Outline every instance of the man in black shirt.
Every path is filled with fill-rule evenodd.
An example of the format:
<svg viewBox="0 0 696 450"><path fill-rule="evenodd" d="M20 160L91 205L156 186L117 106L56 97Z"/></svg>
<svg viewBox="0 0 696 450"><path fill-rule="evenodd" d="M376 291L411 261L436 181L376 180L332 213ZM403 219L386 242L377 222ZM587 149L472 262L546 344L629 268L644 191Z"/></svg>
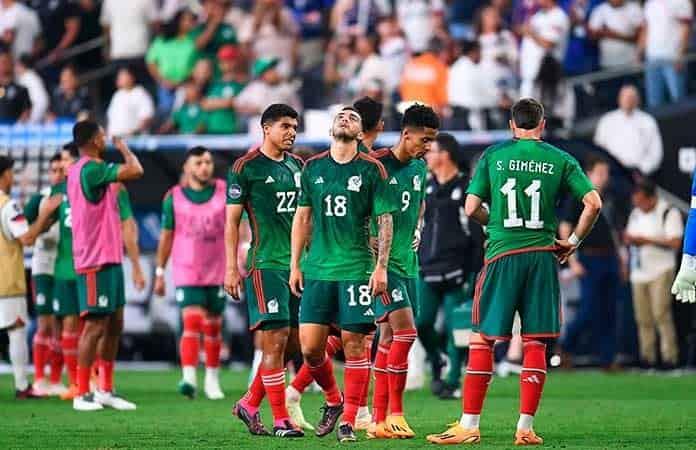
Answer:
<svg viewBox="0 0 696 450"><path fill-rule="evenodd" d="M564 366L572 365L570 359L572 354L576 354L579 338L583 332L589 328L592 334L593 351L599 355L601 367L605 369L612 369L616 350L616 312L622 269L619 256L620 246L618 236L620 217L619 205L605 199L602 211L591 233L585 238L581 247L569 260L569 267L580 282L580 306L574 319L568 323L561 341L562 348L566 354L564 358ZM608 161L592 156L586 161L585 168L587 175L602 196L608 184L610 172ZM568 201L559 228L559 235L563 240L569 236L582 211L582 205L574 201Z"/></svg>
<svg viewBox="0 0 696 450"><path fill-rule="evenodd" d="M27 89L14 81L14 64L12 56L8 50L2 49L0 52L0 122L7 123L14 123L20 121L25 121L29 118L31 107L31 103Z"/></svg>
<svg viewBox="0 0 696 450"><path fill-rule="evenodd" d="M420 309L417 319L418 333L432 367L433 379L431 390L442 398L451 398L460 385L461 373L461 352L454 343L452 318L467 314L458 314L454 311L471 306L474 278L483 264L483 230L476 222L470 221L463 211L468 180L458 166L459 146L454 137L446 133L440 133L426 156L431 175L426 188L426 207L419 256L421 271L419 283L419 297ZM438 310L444 306L445 318L445 330L447 337L447 353L450 360L450 370L444 384L441 380L441 338L433 328ZM471 319L468 313L467 322Z"/></svg>

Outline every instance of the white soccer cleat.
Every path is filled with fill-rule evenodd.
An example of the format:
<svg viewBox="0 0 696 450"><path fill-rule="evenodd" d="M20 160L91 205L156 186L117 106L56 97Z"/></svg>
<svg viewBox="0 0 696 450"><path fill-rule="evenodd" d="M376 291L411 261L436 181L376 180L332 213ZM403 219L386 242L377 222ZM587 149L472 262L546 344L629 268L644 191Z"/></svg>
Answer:
<svg viewBox="0 0 696 450"><path fill-rule="evenodd" d="M102 410L103 406L95 400L95 397L93 393L89 393L82 396L78 396L73 399L73 409L77 411L95 411Z"/></svg>
<svg viewBox="0 0 696 450"><path fill-rule="evenodd" d="M300 403L301 399L301 395L293 386L288 386L286 389L286 407L292 421L298 426L303 429L312 431L315 430L314 426L305 419Z"/></svg>
<svg viewBox="0 0 696 450"><path fill-rule="evenodd" d="M370 425L372 421L372 417L368 407L366 406L361 406L358 410L356 417L355 430L367 430Z"/></svg>
<svg viewBox="0 0 696 450"><path fill-rule="evenodd" d="M220 400L226 398L220 387L218 375L218 369L207 369L206 372L204 387L204 391L207 398L211 400Z"/></svg>
<svg viewBox="0 0 696 450"><path fill-rule="evenodd" d="M68 392L68 388L64 385L61 383L57 383L55 384L51 384L48 389L48 395L53 396L60 396L64 395Z"/></svg>
<svg viewBox="0 0 696 450"><path fill-rule="evenodd" d="M128 401L123 398L118 396L111 392L104 392L97 390L94 394L94 399L98 404L118 410L126 411L127 410L136 410L137 406L133 403Z"/></svg>
<svg viewBox="0 0 696 450"><path fill-rule="evenodd" d="M44 379L40 379L42 380L36 381L32 384L33 389L33 393L38 396L47 396L51 395L50 392L50 386L48 382Z"/></svg>

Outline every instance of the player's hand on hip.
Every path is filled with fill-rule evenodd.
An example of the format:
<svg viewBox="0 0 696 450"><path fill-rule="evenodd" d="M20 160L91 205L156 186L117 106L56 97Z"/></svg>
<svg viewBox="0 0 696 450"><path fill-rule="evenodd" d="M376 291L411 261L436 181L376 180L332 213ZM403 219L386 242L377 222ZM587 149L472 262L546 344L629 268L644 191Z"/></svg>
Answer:
<svg viewBox="0 0 696 450"><path fill-rule="evenodd" d="M377 265L374 270L369 280L369 287L371 291L371 295L374 297L386 291L387 287L387 271L383 266Z"/></svg>
<svg viewBox="0 0 696 450"><path fill-rule="evenodd" d="M163 276L156 276L155 280L154 285L153 291L155 295L162 297L166 295L166 288L165 281Z"/></svg>
<svg viewBox="0 0 696 450"><path fill-rule="evenodd" d="M554 252L560 264L563 264L567 262L569 257L577 250L577 246L570 244L567 240L563 240L555 239L556 248Z"/></svg>
<svg viewBox="0 0 696 450"><path fill-rule="evenodd" d="M241 298L241 276L238 270L232 270L226 271L224 282L224 288L225 292L231 296L234 301L239 301Z"/></svg>
<svg viewBox="0 0 696 450"><path fill-rule="evenodd" d="M290 289L293 295L297 297L301 297L304 287L303 273L297 268L291 268L289 279L289 283Z"/></svg>

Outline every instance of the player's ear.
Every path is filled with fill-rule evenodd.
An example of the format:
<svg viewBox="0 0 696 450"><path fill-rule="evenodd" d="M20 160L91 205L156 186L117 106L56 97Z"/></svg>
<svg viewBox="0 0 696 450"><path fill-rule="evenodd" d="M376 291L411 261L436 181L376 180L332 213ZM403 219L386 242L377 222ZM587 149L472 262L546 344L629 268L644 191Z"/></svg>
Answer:
<svg viewBox="0 0 696 450"><path fill-rule="evenodd" d="M546 120L544 119L542 119L539 126L539 130L540 134L544 134L543 133L545 129L546 124Z"/></svg>

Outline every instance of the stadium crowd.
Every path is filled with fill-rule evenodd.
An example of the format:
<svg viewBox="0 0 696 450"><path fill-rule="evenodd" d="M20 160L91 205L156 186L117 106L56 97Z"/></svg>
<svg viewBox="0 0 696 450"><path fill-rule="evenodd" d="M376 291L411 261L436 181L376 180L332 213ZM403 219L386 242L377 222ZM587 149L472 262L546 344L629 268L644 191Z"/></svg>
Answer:
<svg viewBox="0 0 696 450"><path fill-rule="evenodd" d="M110 134L127 136L146 132L227 134L244 131L271 101L285 102L300 110L321 109L365 95L384 101L387 130L397 127L400 102L419 101L433 106L442 115L446 129L480 129L505 128L505 110L520 96L536 96L547 106L550 127L568 127L576 115L576 97L566 77L604 69L622 69L645 61L645 97L650 107L681 99L686 93L687 64L693 8L691 0L658 1L602 0L367 0L131 0L75 0L35 1L1 0L0 5L0 40L4 49L0 59L0 121L36 123L64 118L74 120L88 115L105 120ZM635 79L628 75L600 88L604 106L613 104L620 86Z"/></svg>

